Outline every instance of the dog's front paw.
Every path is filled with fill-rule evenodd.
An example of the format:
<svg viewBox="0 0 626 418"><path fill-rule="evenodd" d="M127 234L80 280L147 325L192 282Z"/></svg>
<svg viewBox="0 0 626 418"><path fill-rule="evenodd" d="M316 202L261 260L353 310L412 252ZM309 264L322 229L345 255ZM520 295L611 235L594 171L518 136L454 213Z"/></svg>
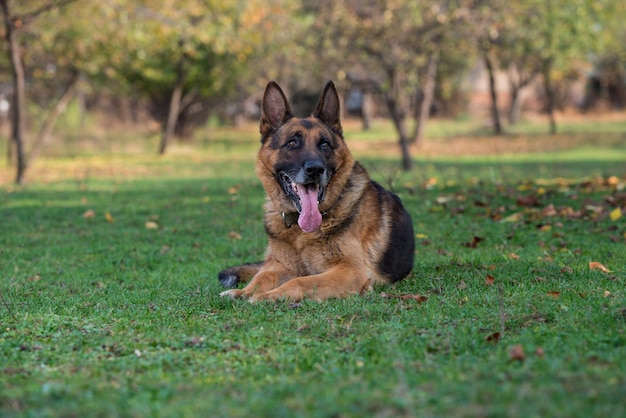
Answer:
<svg viewBox="0 0 626 418"><path fill-rule="evenodd" d="M273 290L261 293L256 293L250 297L248 301L251 303L266 302L270 302L274 303L280 300L286 300L290 302L297 302L303 299L302 295L294 293L285 292L278 289Z"/></svg>
<svg viewBox="0 0 626 418"><path fill-rule="evenodd" d="M227 290L220 293L220 297L228 297L232 299L236 299L245 297L243 290L239 289L229 289L231 290Z"/></svg>
<svg viewBox="0 0 626 418"><path fill-rule="evenodd" d="M252 295L248 298L248 303L249 301L252 305L253 304L261 302L276 302L280 297L279 295L273 294L271 293L273 292L267 292L263 293L256 293Z"/></svg>

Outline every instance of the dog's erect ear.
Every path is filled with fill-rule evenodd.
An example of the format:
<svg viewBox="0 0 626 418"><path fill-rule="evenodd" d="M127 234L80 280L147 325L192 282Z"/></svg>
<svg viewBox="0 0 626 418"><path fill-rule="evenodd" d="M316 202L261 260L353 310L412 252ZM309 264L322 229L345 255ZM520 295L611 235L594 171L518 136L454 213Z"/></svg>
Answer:
<svg viewBox="0 0 626 418"><path fill-rule="evenodd" d="M267 135L270 131L278 129L282 124L292 117L290 106L286 97L279 85L275 81L270 81L267 86L263 97L262 106L262 112L260 122L260 132L263 136Z"/></svg>
<svg viewBox="0 0 626 418"><path fill-rule="evenodd" d="M325 86L313 116L319 119L331 128L337 134L342 135L342 127L340 121L340 101L334 84L332 81L328 81Z"/></svg>

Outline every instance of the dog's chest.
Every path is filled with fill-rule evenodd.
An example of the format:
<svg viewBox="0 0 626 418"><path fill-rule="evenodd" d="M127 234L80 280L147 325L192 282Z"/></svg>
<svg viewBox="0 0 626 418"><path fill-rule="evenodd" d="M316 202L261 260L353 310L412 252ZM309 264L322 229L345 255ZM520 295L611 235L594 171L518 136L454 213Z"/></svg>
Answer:
<svg viewBox="0 0 626 418"><path fill-rule="evenodd" d="M345 256L341 250L342 244L336 237L327 237L318 233L304 234L295 232L282 237L284 239L270 239L270 251L272 255L291 270L298 275L310 275L322 273L330 268Z"/></svg>

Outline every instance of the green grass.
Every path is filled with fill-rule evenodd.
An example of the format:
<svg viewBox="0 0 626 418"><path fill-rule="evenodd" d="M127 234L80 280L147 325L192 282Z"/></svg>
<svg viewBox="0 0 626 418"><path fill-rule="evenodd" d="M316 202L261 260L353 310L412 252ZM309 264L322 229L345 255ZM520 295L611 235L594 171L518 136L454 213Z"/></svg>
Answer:
<svg viewBox="0 0 626 418"><path fill-rule="evenodd" d="M399 193L414 219L417 243L414 274L398 285L381 287L362 297L315 302L252 305L220 298L216 274L222 267L262 258L265 244L261 208L264 194L252 171L256 137L216 133L195 149L177 147L166 158L119 154L116 147L100 156L87 152L76 158L41 159L27 188L4 184L0 197L0 416L121 416L414 417L557 417L622 416L626 415L626 198L608 179L611 174L626 182L624 150L610 145L561 150L546 154L490 154L465 158L418 156L416 171L399 173L395 156L379 157L365 150L359 155L375 178ZM525 359L512 359L511 348L521 345ZM588 268L593 260L607 266L609 273ZM519 198L536 197L538 206L525 206ZM625 214L613 221L608 214L619 206ZM418 294L428 298L423 302L399 297ZM559 215L544 211L552 203Z"/></svg>

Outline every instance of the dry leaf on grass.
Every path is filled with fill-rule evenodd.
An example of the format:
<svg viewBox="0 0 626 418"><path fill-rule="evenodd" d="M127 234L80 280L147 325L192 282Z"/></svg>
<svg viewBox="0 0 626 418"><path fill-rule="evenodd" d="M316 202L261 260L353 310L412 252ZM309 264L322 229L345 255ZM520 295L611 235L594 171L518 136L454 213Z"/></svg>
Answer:
<svg viewBox="0 0 626 418"><path fill-rule="evenodd" d="M84 219L88 219L93 218L97 215L96 214L94 210L88 209L90 210L85 211L82 216Z"/></svg>
<svg viewBox="0 0 626 418"><path fill-rule="evenodd" d="M388 294L384 292L383 292L379 295L383 298L391 298L405 300L414 300L418 302L424 302L428 300L428 297L422 295L416 294L410 294L398 295Z"/></svg>
<svg viewBox="0 0 626 418"><path fill-rule="evenodd" d="M488 274L487 273L485 280L485 284L488 286L490 286L494 284L495 280L496 279L492 276Z"/></svg>
<svg viewBox="0 0 626 418"><path fill-rule="evenodd" d="M465 247L470 248L477 248L478 244L484 240L485 239L477 236L474 236L471 241L463 244Z"/></svg>
<svg viewBox="0 0 626 418"><path fill-rule="evenodd" d="M153 221L146 221L145 226L146 229L158 229L158 227L159 227L157 223Z"/></svg>
<svg viewBox="0 0 626 418"><path fill-rule="evenodd" d="M511 347L509 351L509 360L514 361L524 361L526 357L522 346L520 345L514 345L516 346Z"/></svg>
<svg viewBox="0 0 626 418"><path fill-rule="evenodd" d="M609 215L609 216L612 221L616 221L622 217L622 211L620 207L618 207L610 212Z"/></svg>
<svg viewBox="0 0 626 418"><path fill-rule="evenodd" d="M228 237L232 239L238 240L242 238L241 234L240 234L235 231L232 231L228 233Z"/></svg>
<svg viewBox="0 0 626 418"><path fill-rule="evenodd" d="M602 264L598 262L592 261L594 262L589 262L589 268L592 270L597 270L601 271L605 273L609 273L611 271Z"/></svg>

